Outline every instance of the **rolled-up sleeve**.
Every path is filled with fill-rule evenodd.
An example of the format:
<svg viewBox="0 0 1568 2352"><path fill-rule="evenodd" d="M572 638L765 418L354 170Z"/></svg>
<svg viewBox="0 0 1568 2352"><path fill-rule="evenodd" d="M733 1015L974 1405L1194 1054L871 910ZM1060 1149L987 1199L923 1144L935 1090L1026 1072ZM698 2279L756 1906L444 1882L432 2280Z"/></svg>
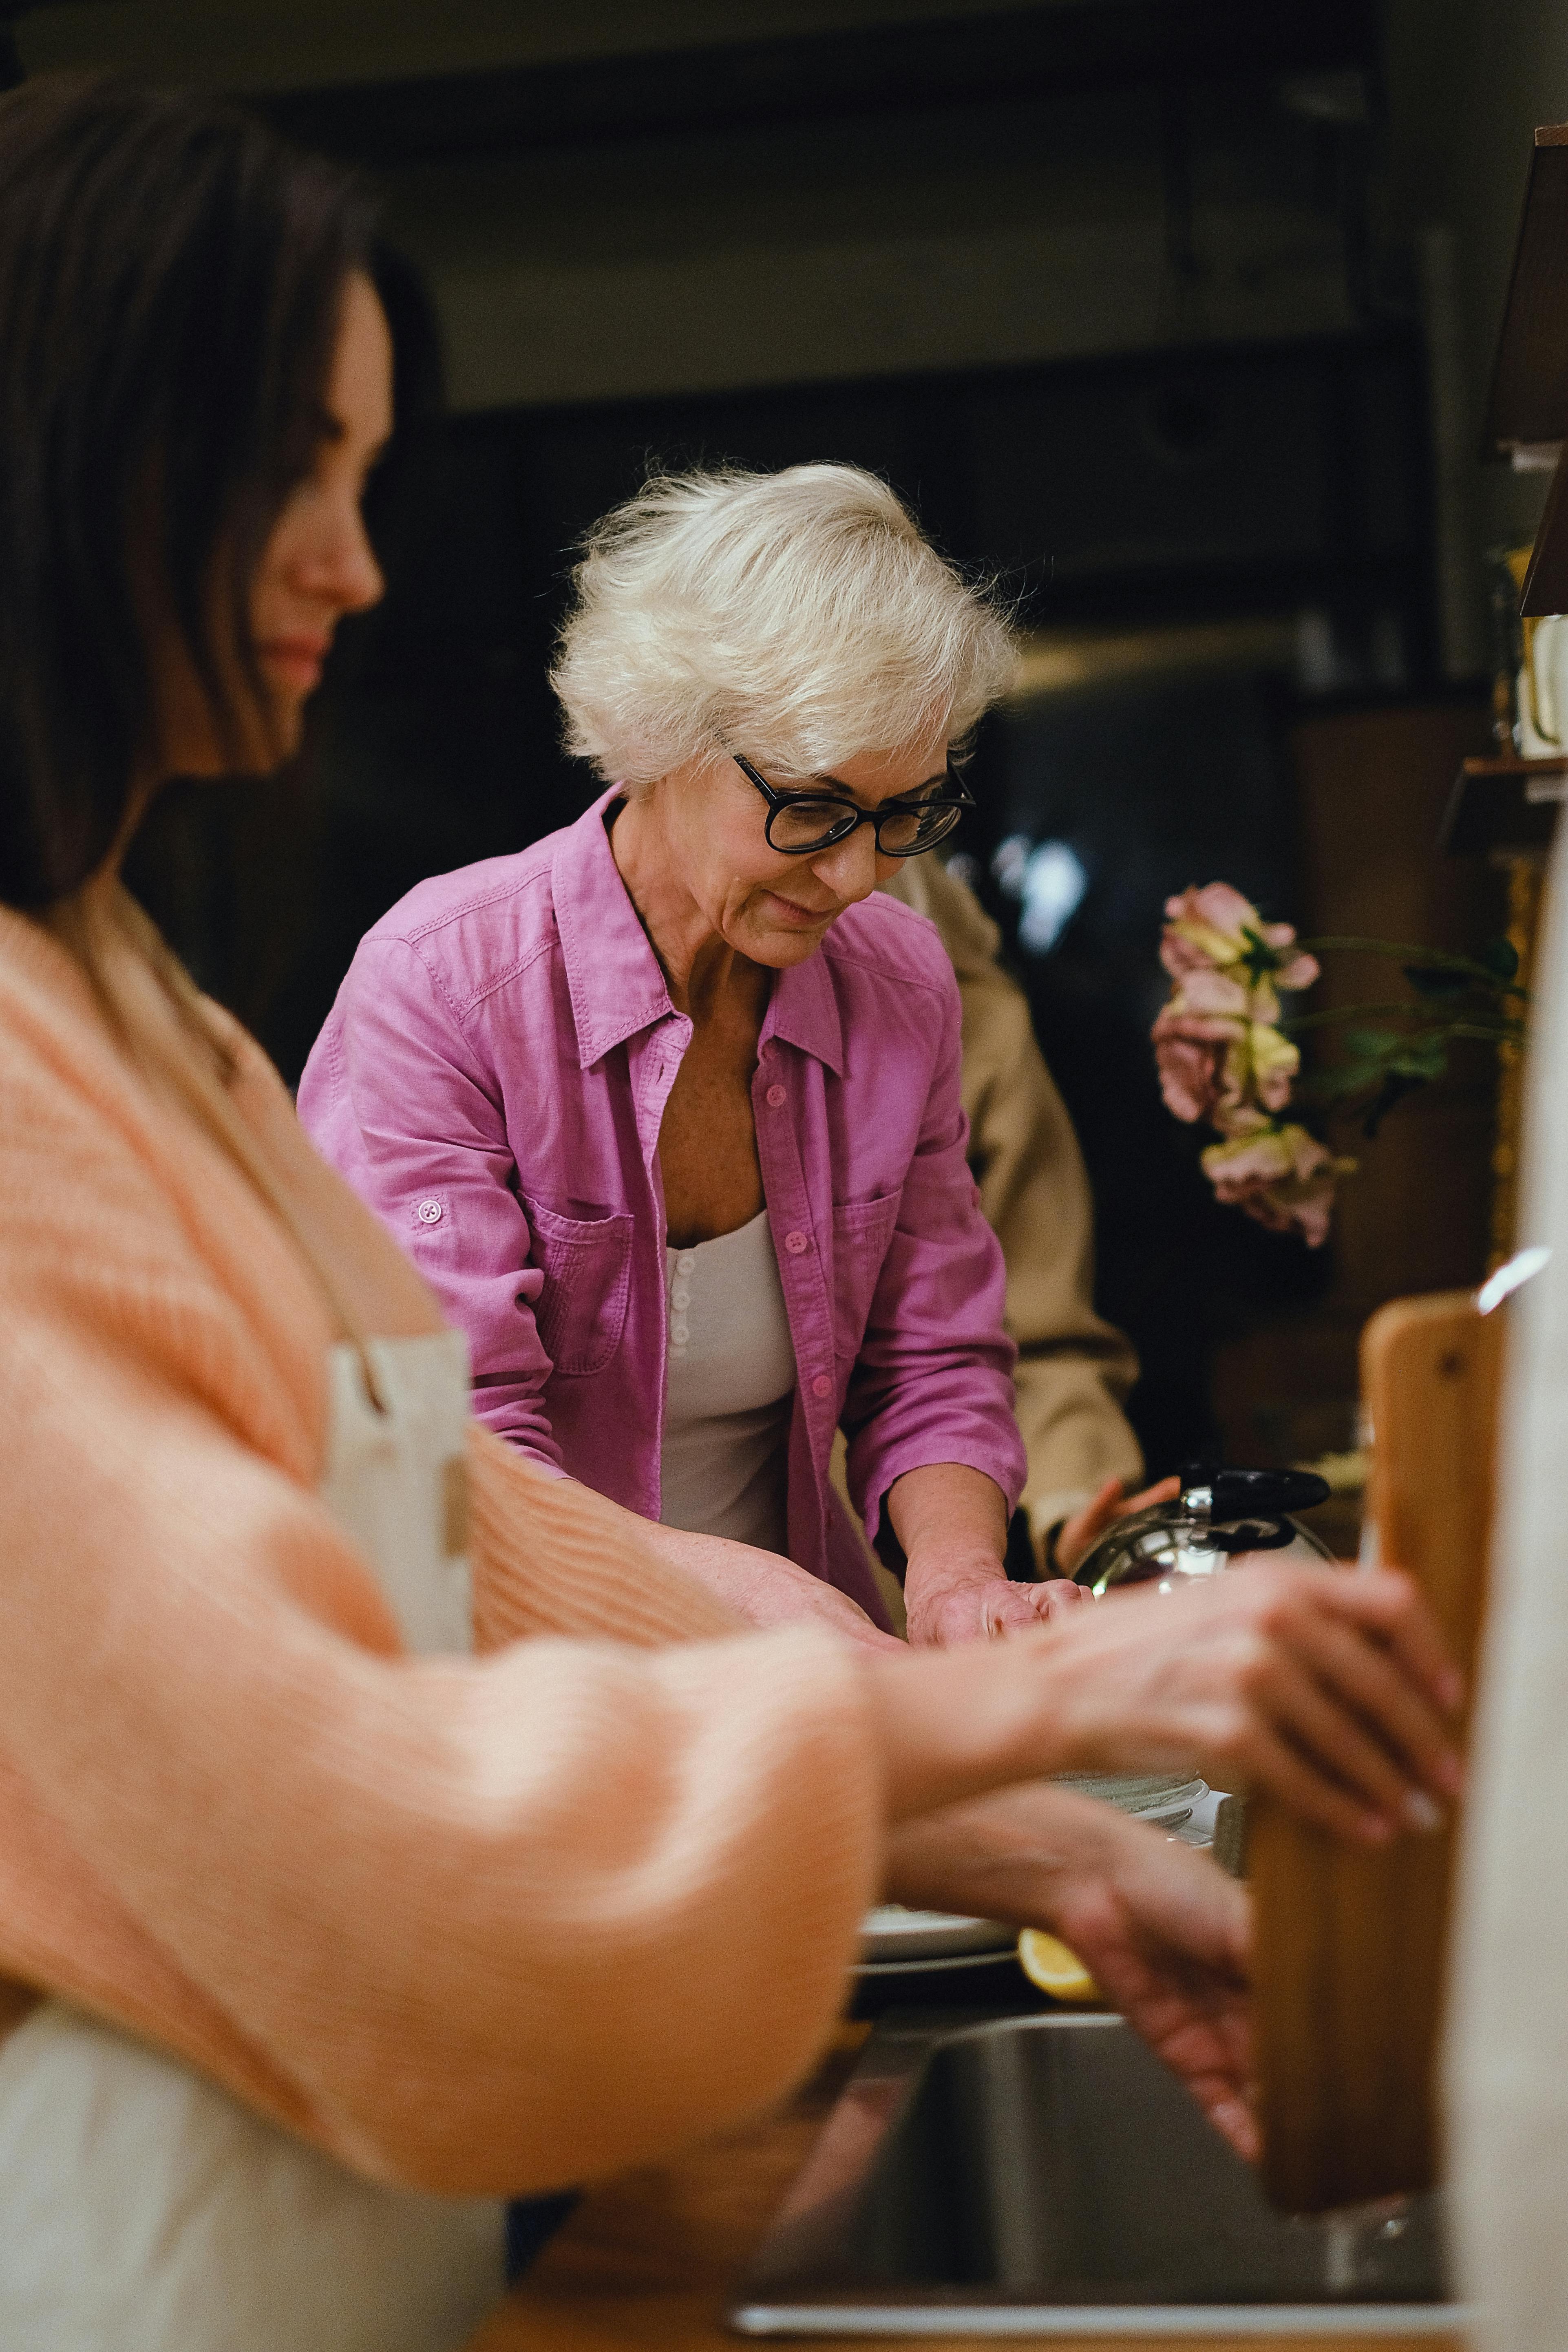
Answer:
<svg viewBox="0 0 1568 2352"><path fill-rule="evenodd" d="M843 1410L849 1491L871 1540L885 1551L896 1549L883 1518L883 1502L894 1481L910 1470L941 1463L971 1466L994 1479L1012 1512L1023 1488L1026 1464L1014 1413L1014 1344L1005 1331L1005 1276L1001 1249L983 1214L967 1158L968 1129L960 1097L960 1006L952 975L938 999L939 1039L916 1150L911 1157Z"/></svg>
<svg viewBox="0 0 1568 2352"><path fill-rule="evenodd" d="M374 934L363 943L300 1082L299 1113L314 1140L414 1259L469 1343L476 1412L492 1430L554 1472L563 1465L543 1399L552 1367L533 1315L544 1277L530 1262L533 1236L520 1192L500 1087L472 1045L462 1020L414 942Z"/></svg>

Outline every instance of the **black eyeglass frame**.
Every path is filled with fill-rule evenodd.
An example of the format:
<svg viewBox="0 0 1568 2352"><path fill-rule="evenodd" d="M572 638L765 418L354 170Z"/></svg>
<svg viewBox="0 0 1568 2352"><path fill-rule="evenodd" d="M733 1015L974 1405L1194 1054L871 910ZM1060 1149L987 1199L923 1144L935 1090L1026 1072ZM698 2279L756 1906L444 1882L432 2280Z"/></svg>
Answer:
<svg viewBox="0 0 1568 2352"><path fill-rule="evenodd" d="M771 786L743 754L731 751L731 759L769 805L763 832L769 845L780 855L804 856L817 855L850 837L863 823L873 825L878 854L896 858L907 858L925 854L952 834L965 811L977 803L955 772L950 757L944 765L949 792L919 803L893 799L876 811L863 809L844 795L815 787L781 792ZM804 802L828 803L844 809L847 817L816 842L795 846L780 845L773 839L773 825L783 810ZM883 823L894 816L931 812L941 811L950 819L924 840L905 849L883 848L881 832Z"/></svg>

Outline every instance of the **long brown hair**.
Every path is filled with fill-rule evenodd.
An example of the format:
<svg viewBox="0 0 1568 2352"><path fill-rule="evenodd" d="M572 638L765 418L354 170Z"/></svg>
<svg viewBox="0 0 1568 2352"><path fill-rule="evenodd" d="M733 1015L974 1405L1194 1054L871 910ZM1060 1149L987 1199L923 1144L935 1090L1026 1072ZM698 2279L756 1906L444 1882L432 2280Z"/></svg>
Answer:
<svg viewBox="0 0 1568 2352"><path fill-rule="evenodd" d="M65 898L100 866L127 827L134 772L152 751L153 688L132 569L150 562L211 703L220 739L241 740L214 635L234 645L264 710L248 622L248 590L275 520L318 445L345 279L371 258L372 210L353 177L326 160L300 154L237 109L186 93L151 91L116 80L43 79L0 98L0 902L37 910Z"/></svg>

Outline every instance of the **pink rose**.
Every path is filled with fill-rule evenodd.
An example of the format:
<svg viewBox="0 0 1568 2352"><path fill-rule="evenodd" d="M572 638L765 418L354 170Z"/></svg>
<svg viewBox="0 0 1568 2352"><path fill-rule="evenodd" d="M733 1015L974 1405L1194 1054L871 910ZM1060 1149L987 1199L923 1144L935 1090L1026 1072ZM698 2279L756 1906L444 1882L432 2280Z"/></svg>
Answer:
<svg viewBox="0 0 1568 2352"><path fill-rule="evenodd" d="M1213 1118L1219 1105L1234 1024L1189 1020L1167 1006L1160 1014L1152 1032L1163 1099L1175 1117L1188 1123Z"/></svg>
<svg viewBox="0 0 1568 2352"><path fill-rule="evenodd" d="M1318 1247L1327 1236L1336 1179L1354 1163L1336 1159L1322 1143L1298 1124L1279 1125L1257 1113L1241 1112L1232 1122L1230 1139L1207 1149L1201 1161L1221 1203L1237 1206L1271 1231L1300 1234L1309 1246Z"/></svg>
<svg viewBox="0 0 1568 2352"><path fill-rule="evenodd" d="M1183 974L1168 1008L1180 1013L1226 1021L1236 1028L1254 1016L1251 992L1245 982L1208 966L1200 966Z"/></svg>
<svg viewBox="0 0 1568 2352"><path fill-rule="evenodd" d="M1248 1026L1244 1045L1251 1090L1265 1108L1274 1112L1283 1109L1289 1098L1292 1083L1300 1068L1300 1051L1274 1026L1257 1021ZM1238 1092L1247 1092L1245 1076Z"/></svg>
<svg viewBox="0 0 1568 2352"><path fill-rule="evenodd" d="M1152 1032L1163 1097L1173 1114L1189 1123L1203 1118L1230 1132L1230 1115L1242 1107L1260 1103L1271 1112L1284 1108L1300 1066L1300 1051L1270 1024L1198 1009L1206 995L1235 985L1211 974L1214 991L1199 988L1203 975L1194 974L1161 1012ZM1245 1013L1247 992L1235 989Z"/></svg>
<svg viewBox="0 0 1568 2352"><path fill-rule="evenodd" d="M1225 971L1243 965L1260 942L1277 959L1268 975L1274 986L1294 991L1310 986L1320 974L1316 960L1303 950L1286 958L1296 938L1293 925L1264 922L1255 907L1229 885L1214 883L1200 888L1192 887L1167 900L1161 955L1165 968L1177 981L1205 968ZM1271 1020L1278 1017L1278 1004L1258 1011L1258 1017Z"/></svg>

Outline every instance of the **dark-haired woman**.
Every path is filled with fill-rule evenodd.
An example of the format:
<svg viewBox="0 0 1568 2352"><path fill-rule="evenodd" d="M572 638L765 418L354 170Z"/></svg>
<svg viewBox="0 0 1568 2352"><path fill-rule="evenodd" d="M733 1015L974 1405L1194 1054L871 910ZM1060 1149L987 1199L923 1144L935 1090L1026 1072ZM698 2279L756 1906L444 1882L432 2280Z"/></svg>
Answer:
<svg viewBox="0 0 1568 2352"><path fill-rule="evenodd" d="M1398 1577L1239 1576L1208 1605L1082 1608L1065 1630L926 1658L869 1656L822 1627L739 1637L725 1609L650 1551L629 1513L520 1460L468 1423L464 1351L399 1249L311 1150L260 1051L183 976L117 880L122 845L164 777L263 766L289 749L338 620L378 593L359 496L391 428L388 346L353 188L224 110L120 89L33 87L0 103L0 2341L8 2352L429 2352L462 2342L502 2284L502 2199L606 2173L753 2111L805 2070L835 2013L863 1906L879 1893L1057 1925L1243 2145L1243 1899L1205 1862L1034 1780L1194 1755L1223 1778L1251 1771L1348 1833L1382 1838L1456 1783L1445 1716L1457 1696L1428 1621Z"/></svg>

